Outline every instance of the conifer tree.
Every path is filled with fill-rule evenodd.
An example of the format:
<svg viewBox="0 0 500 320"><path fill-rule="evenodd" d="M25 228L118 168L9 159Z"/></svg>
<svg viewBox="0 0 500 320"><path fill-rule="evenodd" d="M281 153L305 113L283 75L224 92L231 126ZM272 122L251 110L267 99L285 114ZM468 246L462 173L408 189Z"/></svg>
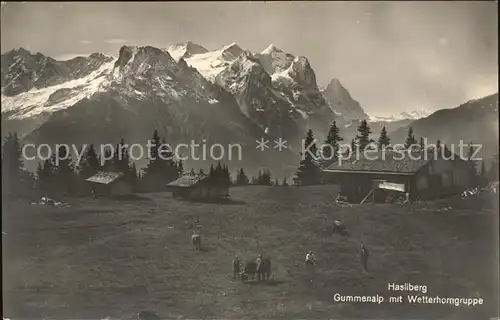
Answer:
<svg viewBox="0 0 500 320"><path fill-rule="evenodd" d="M216 173L215 168L212 163L211 166L210 166L207 180L209 184L215 185L216 176L215 178Z"/></svg>
<svg viewBox="0 0 500 320"><path fill-rule="evenodd" d="M260 181L259 176L253 176L251 180L251 184L254 185L258 185L259 179ZM260 172L259 173L260 175Z"/></svg>
<svg viewBox="0 0 500 320"><path fill-rule="evenodd" d="M340 131L334 120L330 127L325 143L326 147L323 148L322 152L322 156L323 160L329 161L334 160L337 158L339 150L339 143L344 140L340 135Z"/></svg>
<svg viewBox="0 0 500 320"><path fill-rule="evenodd" d="M129 174L130 178L129 179L131 183L133 190L137 190L138 186L139 178L137 169L135 163L131 163L133 164L130 166Z"/></svg>
<svg viewBox="0 0 500 320"><path fill-rule="evenodd" d="M56 195L58 190L57 171L58 171L57 166L56 155L57 154L53 153L50 158L46 159L42 165L40 165L37 171L37 184L42 195L52 196Z"/></svg>
<svg viewBox="0 0 500 320"><path fill-rule="evenodd" d="M236 182L235 184L240 186L247 185L249 184L249 180L243 168L240 168L240 169L237 174L236 178Z"/></svg>
<svg viewBox="0 0 500 320"><path fill-rule="evenodd" d="M176 162L177 164L177 177L182 177L180 176L184 175L184 164L182 159L180 159Z"/></svg>
<svg viewBox="0 0 500 320"><path fill-rule="evenodd" d="M194 176L196 175L194 168L191 168L189 175Z"/></svg>
<svg viewBox="0 0 500 320"><path fill-rule="evenodd" d="M420 141L419 142L420 148L421 150L425 150L425 142L423 137L420 137Z"/></svg>
<svg viewBox="0 0 500 320"><path fill-rule="evenodd" d="M98 156L96 152L93 144L91 144L84 152L83 158L80 163L79 174L80 178L84 180L96 174L101 169Z"/></svg>
<svg viewBox="0 0 500 320"><path fill-rule="evenodd" d="M222 179L222 185L226 187L227 187L231 186L232 182L231 176L228 168L227 165L224 165L222 169L222 176L221 181Z"/></svg>
<svg viewBox="0 0 500 320"><path fill-rule="evenodd" d="M111 148L106 148L103 150L103 154L99 156L100 160L101 170L105 172L109 172L113 170L113 159L111 159L111 157L113 154ZM106 160L109 159L111 160Z"/></svg>
<svg viewBox="0 0 500 320"><path fill-rule="evenodd" d="M378 145L381 150L382 148L390 145L390 139L388 136L387 131L385 126L384 126L381 131L378 140Z"/></svg>
<svg viewBox="0 0 500 320"><path fill-rule="evenodd" d="M411 148L412 146L417 144L417 142L414 135L413 128L410 126L408 130L408 134L406 139L405 142L404 146L407 150Z"/></svg>
<svg viewBox="0 0 500 320"><path fill-rule="evenodd" d="M283 179L282 186L286 186L284 187L288 186L287 178L286 177Z"/></svg>
<svg viewBox="0 0 500 320"><path fill-rule="evenodd" d="M258 184L260 185L271 186L272 184L272 179L270 171L266 170L262 172L259 172L259 179Z"/></svg>
<svg viewBox="0 0 500 320"><path fill-rule="evenodd" d="M61 146L57 151L58 160L59 164L55 167L56 183L56 187L59 193L63 195L73 195L76 191L77 175L75 171L74 164L72 161L70 152L69 148L63 147Z"/></svg>
<svg viewBox="0 0 500 320"><path fill-rule="evenodd" d="M368 120L362 120L360 124L357 129L358 132L356 136L356 144L360 151L364 151L367 146L374 141L370 138L370 134L372 133L367 121Z"/></svg>
<svg viewBox="0 0 500 320"><path fill-rule="evenodd" d="M314 142L314 138L312 130L308 130L304 144L305 150L310 146L310 153L306 152L302 154L302 159L299 167L296 173L296 177L301 185L310 185L319 184L321 180L321 172L319 167L314 157L317 153L317 149Z"/></svg>
<svg viewBox="0 0 500 320"><path fill-rule="evenodd" d="M174 154L167 144L165 140L160 137L156 129L150 142L149 158L149 162L143 170L143 175L141 181L145 189L153 191L162 190L165 184L174 180L181 176L184 172L183 163L181 160L177 161Z"/></svg>
<svg viewBox="0 0 500 320"><path fill-rule="evenodd" d="M353 153L355 152L357 148L357 144L355 139L352 139L351 142L351 152Z"/></svg>
<svg viewBox="0 0 500 320"><path fill-rule="evenodd" d="M22 151L23 147L18 137L17 133L9 133L4 140L2 148L2 184L4 187L1 194L11 196L24 194L32 188L33 184L32 176L29 173L24 167Z"/></svg>

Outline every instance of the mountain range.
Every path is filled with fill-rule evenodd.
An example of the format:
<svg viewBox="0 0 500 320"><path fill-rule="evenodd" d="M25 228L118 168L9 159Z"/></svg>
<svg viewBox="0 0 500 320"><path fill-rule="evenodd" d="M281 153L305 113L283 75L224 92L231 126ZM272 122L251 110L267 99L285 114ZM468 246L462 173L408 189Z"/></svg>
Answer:
<svg viewBox="0 0 500 320"><path fill-rule="evenodd" d="M287 53L273 45L258 53L243 49L234 43L212 51L190 41L164 48L123 46L115 57L97 53L64 61L58 61L39 53L33 54L22 48L2 54L1 62L2 118L2 136L11 131L18 131L24 142L54 144L115 143L123 138L129 143L146 143L155 128L172 144L191 141L225 145L237 143L243 146L244 158L240 161L233 161L232 166L246 166L254 169L271 167L288 173L297 165L300 141L308 129L312 129L320 142L324 137L332 120L337 121L346 140L354 137L356 125L361 119L368 119L375 135L384 125L398 140L410 122L417 132L432 132L432 137L455 137L454 132L445 128L461 126L423 121L436 116L453 119L454 108L442 116L437 112L429 116L425 113L402 114L387 118L369 117L338 79L333 78L326 88L319 89L314 70L307 58ZM288 141L288 148L280 152L273 150L262 152L255 148L256 140L262 139L273 141L281 138ZM467 127L484 127L482 122L489 119L478 115L473 122L457 117ZM473 112L490 116L494 108L488 105ZM439 126L443 129L433 130L427 126Z"/></svg>

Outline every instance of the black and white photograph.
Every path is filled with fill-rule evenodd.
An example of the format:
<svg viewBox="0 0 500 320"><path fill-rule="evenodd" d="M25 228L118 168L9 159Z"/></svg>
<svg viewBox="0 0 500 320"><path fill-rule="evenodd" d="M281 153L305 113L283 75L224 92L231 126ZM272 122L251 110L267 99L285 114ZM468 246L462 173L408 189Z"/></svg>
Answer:
<svg viewBox="0 0 500 320"><path fill-rule="evenodd" d="M256 319L269 320L397 319L500 320L498 47L498 1L115 1L87 2L1 1L2 316L4 320L91 320Z"/></svg>

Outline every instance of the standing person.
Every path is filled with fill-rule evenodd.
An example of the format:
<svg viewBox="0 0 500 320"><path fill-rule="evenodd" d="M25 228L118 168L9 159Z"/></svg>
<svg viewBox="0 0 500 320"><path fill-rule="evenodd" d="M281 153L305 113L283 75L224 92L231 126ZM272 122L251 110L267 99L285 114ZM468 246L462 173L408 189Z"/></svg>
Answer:
<svg viewBox="0 0 500 320"><path fill-rule="evenodd" d="M315 257L312 251L308 251L305 258L305 264L308 265L314 266L316 263Z"/></svg>
<svg viewBox="0 0 500 320"><path fill-rule="evenodd" d="M262 261L262 254L259 254L256 260L257 265L257 269L259 267Z"/></svg>
<svg viewBox="0 0 500 320"><path fill-rule="evenodd" d="M363 243L361 245L360 259L361 257L361 263L365 272L368 272L368 264L369 252L367 248L365 247Z"/></svg>
<svg viewBox="0 0 500 320"><path fill-rule="evenodd" d="M238 256L237 255L233 261L232 260L233 274L233 278L234 280L238 279L239 281L240 277L240 260Z"/></svg>

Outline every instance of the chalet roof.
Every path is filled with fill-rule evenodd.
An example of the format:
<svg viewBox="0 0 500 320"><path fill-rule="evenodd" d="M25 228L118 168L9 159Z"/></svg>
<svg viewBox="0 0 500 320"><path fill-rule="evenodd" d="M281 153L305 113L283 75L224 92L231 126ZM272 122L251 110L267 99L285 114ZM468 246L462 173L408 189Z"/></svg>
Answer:
<svg viewBox="0 0 500 320"><path fill-rule="evenodd" d="M357 160L355 154L349 159L342 160L339 165L338 161L328 167L325 171L344 172L365 172L382 173L405 174L412 174L432 160L434 154L431 152L427 153L427 157L423 151L411 151L411 155L409 151L390 151L386 150L385 152L380 151L378 152L368 152L365 156L362 152Z"/></svg>
<svg viewBox="0 0 500 320"><path fill-rule="evenodd" d="M102 172L102 171L97 173L93 176L87 179L86 180L86 181L91 182L102 184L109 184L115 181L119 178L123 176L123 173L117 172Z"/></svg>
<svg viewBox="0 0 500 320"><path fill-rule="evenodd" d="M199 174L192 175L190 174L186 174L175 180L166 185L168 186L181 187L190 187L195 185L206 178L207 178L207 175Z"/></svg>

